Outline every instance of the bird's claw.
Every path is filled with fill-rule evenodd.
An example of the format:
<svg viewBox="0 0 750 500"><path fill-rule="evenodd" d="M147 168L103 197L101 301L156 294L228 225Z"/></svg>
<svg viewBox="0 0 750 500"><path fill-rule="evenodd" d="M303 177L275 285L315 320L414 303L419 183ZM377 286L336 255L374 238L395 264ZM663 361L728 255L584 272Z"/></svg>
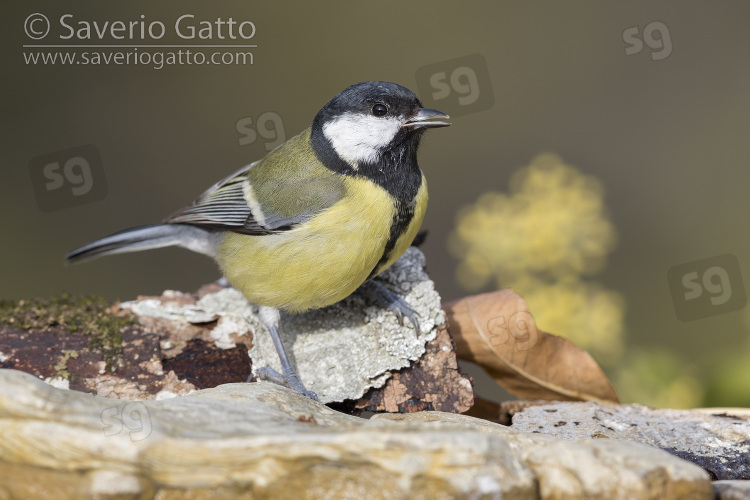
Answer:
<svg viewBox="0 0 750 500"><path fill-rule="evenodd" d="M411 307L404 299L377 281L371 281L362 286L365 294L379 302L382 305L394 313L400 325L404 326L404 317L408 318L414 327L417 336L420 336L420 330L418 317L420 316L418 312Z"/></svg>
<svg viewBox="0 0 750 500"><path fill-rule="evenodd" d="M260 379L272 382L290 388L304 396L319 402L317 394L311 391L307 390L294 373L286 374L281 374L269 366L265 366L257 370L256 374Z"/></svg>
<svg viewBox="0 0 750 500"><path fill-rule="evenodd" d="M417 336L419 336L420 332L418 317L420 317L419 313L410 306L405 300L398 296L395 301L386 306L396 315L400 325L404 326L404 317L407 317L414 327Z"/></svg>

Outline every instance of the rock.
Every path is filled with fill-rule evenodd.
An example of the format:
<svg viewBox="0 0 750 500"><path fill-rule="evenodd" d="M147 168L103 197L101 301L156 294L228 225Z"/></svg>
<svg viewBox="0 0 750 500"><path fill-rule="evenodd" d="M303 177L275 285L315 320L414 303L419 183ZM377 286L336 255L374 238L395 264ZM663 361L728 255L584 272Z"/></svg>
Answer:
<svg viewBox="0 0 750 500"><path fill-rule="evenodd" d="M618 499L673 498L685 499L712 498L712 492L706 472L682 460L676 460L665 452L634 443L586 439L570 442L542 434L519 432L501 425L461 415L424 412L415 414L376 414L373 419L403 420L468 425L477 430L501 436L511 447L526 466L530 468L539 485L538 498L571 499L587 498Z"/></svg>
<svg viewBox="0 0 750 500"><path fill-rule="evenodd" d="M383 414L367 420L340 413L271 383L229 384L162 401L123 402L55 388L30 375L12 369L0 371L0 499L165 499L390 498L619 499L710 499L714 496L707 474L701 468L659 450L641 444L606 440L565 441L551 436L521 432L467 416L437 412L396 415Z"/></svg>
<svg viewBox="0 0 750 500"><path fill-rule="evenodd" d="M543 433L570 440L591 439L605 439L643 443L663 450L701 466L715 479L750 479L750 419L746 409L734 411L730 409L712 410L708 409L690 410L654 409L639 405L608 405L591 402L581 403L559 403L529 407L514 414L512 428L522 431Z"/></svg>
<svg viewBox="0 0 750 500"><path fill-rule="evenodd" d="M747 500L750 496L750 481L746 480L720 480L713 483L714 490L716 495L716 500Z"/></svg>

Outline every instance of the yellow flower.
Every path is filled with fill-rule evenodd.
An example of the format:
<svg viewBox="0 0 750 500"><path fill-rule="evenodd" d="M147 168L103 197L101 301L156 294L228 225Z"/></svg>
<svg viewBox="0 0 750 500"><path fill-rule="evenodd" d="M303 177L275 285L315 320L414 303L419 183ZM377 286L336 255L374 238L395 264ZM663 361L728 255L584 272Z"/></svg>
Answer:
<svg viewBox="0 0 750 500"><path fill-rule="evenodd" d="M624 305L621 294L582 280L583 276L596 274L604 265L607 255L616 246L616 230L607 215L603 199L603 188L599 181L566 164L557 155L545 154L535 158L529 166L520 169L511 178L509 194L492 192L482 195L476 203L461 210L457 217L457 226L449 240L449 251L458 258L457 279L468 290L478 290L494 279L499 288L512 288L526 299L540 329L564 336L606 362L613 362L621 355Z"/></svg>

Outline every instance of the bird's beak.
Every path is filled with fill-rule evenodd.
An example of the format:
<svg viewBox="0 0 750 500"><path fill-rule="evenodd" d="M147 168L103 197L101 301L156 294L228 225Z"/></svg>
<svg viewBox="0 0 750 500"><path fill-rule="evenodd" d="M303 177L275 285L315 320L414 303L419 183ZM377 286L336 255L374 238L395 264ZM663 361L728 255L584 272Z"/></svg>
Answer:
<svg viewBox="0 0 750 500"><path fill-rule="evenodd" d="M442 121L437 121L437 119L449 119L450 117L446 114L433 109L423 108L419 108L416 114L412 115L407 121L402 124L402 127L427 128L431 128L442 127L451 125L451 123Z"/></svg>

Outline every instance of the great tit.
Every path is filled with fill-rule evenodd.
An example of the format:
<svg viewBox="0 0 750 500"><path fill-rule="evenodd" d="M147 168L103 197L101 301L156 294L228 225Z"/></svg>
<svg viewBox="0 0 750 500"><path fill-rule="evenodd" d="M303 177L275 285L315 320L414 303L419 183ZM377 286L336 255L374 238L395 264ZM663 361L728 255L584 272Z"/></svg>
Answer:
<svg viewBox="0 0 750 500"><path fill-rule="evenodd" d="M350 86L330 100L317 114L310 127L270 152L264 158L242 168L212 186L188 206L165 218L161 224L130 228L72 251L66 258L71 263L103 255L173 246L179 246L214 258L228 282L243 293L248 300L260 306L260 318L270 332L282 364L283 376L268 368L258 372L263 376L278 381L315 400L317 395L305 389L289 361L278 333L279 310L295 313L328 306L349 296L359 288L395 312L401 322L406 315L419 333L417 315L404 300L373 278L393 264L412 243L422 222L428 199L426 181L417 162L417 150L424 130L450 125L447 114L424 108L414 92L391 82L368 81Z"/></svg>

